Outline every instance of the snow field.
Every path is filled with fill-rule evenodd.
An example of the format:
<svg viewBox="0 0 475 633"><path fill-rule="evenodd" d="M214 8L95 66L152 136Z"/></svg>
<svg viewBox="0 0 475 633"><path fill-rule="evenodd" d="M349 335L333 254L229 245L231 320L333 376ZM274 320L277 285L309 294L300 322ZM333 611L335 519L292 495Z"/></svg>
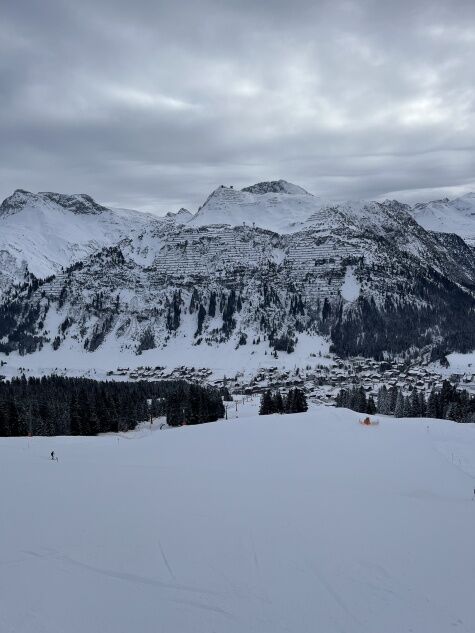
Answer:
<svg viewBox="0 0 475 633"><path fill-rule="evenodd" d="M424 203L417 204L412 208L412 213L417 222L426 229L438 232L455 233L464 239L469 245L475 245L475 194L472 192L461 196L452 200L446 199Z"/></svg>
<svg viewBox="0 0 475 633"><path fill-rule="evenodd" d="M361 289L361 285L356 278L354 272L354 267L350 266L346 269L345 275L341 289L341 294L343 298L347 301L352 301L356 300L359 296Z"/></svg>
<svg viewBox="0 0 475 633"><path fill-rule="evenodd" d="M316 406L305 414L257 417L257 400L240 405L238 420L161 431L147 426L121 436L0 439L0 630L10 633L158 633L262 633L295 632L356 633L439 633L475 631L473 585L475 578L475 551L473 547L475 455L475 426L428 420L397 420L381 417L379 427L366 428L359 424L357 412ZM58 455L58 463L48 460L51 449Z"/></svg>

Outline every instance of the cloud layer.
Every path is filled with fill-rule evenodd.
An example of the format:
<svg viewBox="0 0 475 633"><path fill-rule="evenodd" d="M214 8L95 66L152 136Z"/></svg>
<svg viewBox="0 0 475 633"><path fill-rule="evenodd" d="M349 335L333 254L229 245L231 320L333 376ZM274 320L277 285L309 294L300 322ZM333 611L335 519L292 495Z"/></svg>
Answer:
<svg viewBox="0 0 475 633"><path fill-rule="evenodd" d="M166 0L26 0L2 4L0 11L0 198L17 188L89 193L103 203L163 212L185 205L194 211L212 189L221 183L244 186L260 180L285 178L327 198L395 197L418 200L462 193L475 188L475 85L472 78L475 59L475 5L472 0L446 0L385 2L373 0L268 2L201 0L174 2Z"/></svg>

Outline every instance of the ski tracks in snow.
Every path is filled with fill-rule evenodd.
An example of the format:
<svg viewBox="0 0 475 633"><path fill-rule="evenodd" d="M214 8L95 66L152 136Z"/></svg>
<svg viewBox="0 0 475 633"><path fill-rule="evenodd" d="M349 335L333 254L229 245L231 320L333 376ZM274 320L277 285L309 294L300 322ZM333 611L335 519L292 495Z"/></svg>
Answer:
<svg viewBox="0 0 475 633"><path fill-rule="evenodd" d="M344 618L351 621L351 628L342 628L342 624L334 622L339 626L342 633L356 633L355 624L362 633L366 630L364 625L349 608L338 592L328 580L326 576L319 568L316 564L308 560L307 562L307 566L320 583L327 593L338 607Z"/></svg>
<svg viewBox="0 0 475 633"><path fill-rule="evenodd" d="M31 550L23 550L23 553L29 556L43 560L51 560L110 578L135 584L140 584L155 587L174 592L180 592L206 596L211 596L216 597L224 595L220 592L210 590L206 590L201 588L183 584L166 582L158 579L126 572L122 572L85 563L71 557L52 550L48 550L43 553ZM195 600L184 597L169 597L167 601L179 604L186 605L206 611L210 611L223 616L236 622L239 622L235 615L219 606L211 604L208 602ZM174 578L172 569L168 562L161 543L159 545L166 567Z"/></svg>
<svg viewBox="0 0 475 633"><path fill-rule="evenodd" d="M159 547L162 557L164 563L172 579L175 579L175 576L167 557L164 550L161 542L158 538L158 543Z"/></svg>

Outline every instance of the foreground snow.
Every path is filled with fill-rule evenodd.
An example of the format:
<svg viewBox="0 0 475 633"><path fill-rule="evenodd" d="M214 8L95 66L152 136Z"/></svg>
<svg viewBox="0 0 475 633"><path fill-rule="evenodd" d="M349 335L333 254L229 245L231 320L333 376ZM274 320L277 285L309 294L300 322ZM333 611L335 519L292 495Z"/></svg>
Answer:
<svg viewBox="0 0 475 633"><path fill-rule="evenodd" d="M269 633L288 632L441 633L475 630L473 587L475 579L475 551L473 547L475 454L475 427L438 421L382 419L378 427L367 428L358 424L358 413L318 407L303 415L256 417L256 402L238 407L239 419L201 426L153 432L146 428L120 437L1 439L0 602L0 630L18 633L131 633L192 633ZM47 460L53 448L59 457L58 463Z"/></svg>

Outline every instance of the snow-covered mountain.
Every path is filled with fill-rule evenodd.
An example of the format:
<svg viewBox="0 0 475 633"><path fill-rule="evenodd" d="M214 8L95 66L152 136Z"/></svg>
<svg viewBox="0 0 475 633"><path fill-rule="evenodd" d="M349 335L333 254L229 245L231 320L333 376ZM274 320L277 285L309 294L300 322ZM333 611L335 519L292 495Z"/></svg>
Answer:
<svg viewBox="0 0 475 633"><path fill-rule="evenodd" d="M243 225L259 227L281 233L295 232L303 227L306 220L325 204L321 199L307 192L302 188L282 180L270 182L261 183L239 190L229 187L221 186L211 193L208 198L188 224L192 226L224 225L239 226Z"/></svg>
<svg viewBox="0 0 475 633"><path fill-rule="evenodd" d="M39 278L44 278L59 272L62 268L82 259L106 246L111 246L124 237L138 232L158 221L156 217L135 211L119 209L110 209L100 205L87 195L68 195L45 192L36 194L17 189L10 197L6 198L0 206L0 293L12 282L22 282L29 272Z"/></svg>
<svg viewBox="0 0 475 633"><path fill-rule="evenodd" d="M178 212L174 213L175 212L168 212L165 217L172 220L182 224L186 224L194 215L188 210L184 208L180 208Z"/></svg>
<svg viewBox="0 0 475 633"><path fill-rule="evenodd" d="M239 226L243 225L259 227L281 233L292 233L312 225L313 220L321 215L323 209L327 218L331 209L337 215L340 209L351 210L352 217L357 219L358 213L362 213L361 220L366 221L373 215L371 222L373 226L377 223L378 204L367 200L356 201L327 200L311 194L301 187L283 180L263 182L239 190L221 185L212 193L194 216L189 219L189 225L194 226L222 225ZM417 204L412 207L404 205L404 209L409 212L420 225L430 231L458 235L470 245L475 245L475 193L469 193L453 200L446 199Z"/></svg>
<svg viewBox="0 0 475 633"><path fill-rule="evenodd" d="M307 348L321 349L323 336L339 355L398 355L425 352L432 357L453 351L467 352L475 349L475 251L456 234L428 231L415 221L410 206L394 201L329 203L284 180L254 185L239 191L227 186L216 189L194 216L184 208L161 219L131 211L104 209L89 197L17 192L2 204L0 218L2 251L7 265L10 257L17 277L27 270L36 276L25 285L10 289L0 307L0 351L26 353L43 349L124 352L154 354L153 350L219 348L254 355L289 353L304 339ZM54 278L44 281L37 280L53 273ZM4 261L4 270L14 278Z"/></svg>
<svg viewBox="0 0 475 633"><path fill-rule="evenodd" d="M272 193L296 195L312 195L300 186L281 179L277 181L266 181L260 182L242 189L243 191L255 194L261 194Z"/></svg>
<svg viewBox="0 0 475 633"><path fill-rule="evenodd" d="M475 193L469 193L452 200L445 198L440 200L417 204L412 208L411 212L413 216L419 224L428 230L447 233L454 233L460 236L469 244L475 247Z"/></svg>
<svg viewBox="0 0 475 633"><path fill-rule="evenodd" d="M222 185L213 191L195 215L191 217L187 216L182 219L191 226L227 225L234 226L254 226L280 233L292 233L313 225L315 219L319 222L322 215L328 220L332 214L338 215L341 210L351 211L352 218L356 221L370 222L374 228L378 221L378 203L366 200L358 201L331 200L323 199L308 192L303 188L283 180L263 182L239 190ZM412 207L408 205L401 205L421 226L430 231L458 235L470 245L475 245L475 193L470 193L453 200L447 199L417 204ZM332 218L329 225L330 231L333 224Z"/></svg>
<svg viewBox="0 0 475 633"><path fill-rule="evenodd" d="M222 186L214 190L195 215L183 208L162 218L127 209L113 209L102 206L86 195L69 195L46 192L35 194L21 190L16 191L0 205L0 294L14 282L23 282L30 273L39 278L45 278L105 247L117 244L122 238L151 232L161 224L200 227L213 225L246 226L270 230L280 234L288 234L312 228L331 231L342 222L369 223L375 230L380 220L378 203L358 202L338 202L324 200L285 180L258 183L240 190ZM445 200L405 207L425 229L441 232L458 234L469 243L475 243L475 194L468 194L453 201ZM400 217L394 217L393 224L402 221Z"/></svg>
<svg viewBox="0 0 475 633"><path fill-rule="evenodd" d="M322 335L330 340L336 353L357 355L407 354L422 349L435 356L452 350L469 351L475 347L475 253L459 236L426 231L411 216L409 207L395 201L324 204L309 193L274 193L261 183L258 194L221 187L212 194L198 214L185 224L170 219L144 226L143 230L87 257L45 283L35 283L12 294L0 309L0 351L27 353L44 348L93 352L100 349L155 354L171 346L191 350L199 346L232 350L246 346L247 354L290 353L302 338L310 350L313 337L320 347ZM257 219L256 225L242 220L243 216ZM266 222L282 231L260 227Z"/></svg>

